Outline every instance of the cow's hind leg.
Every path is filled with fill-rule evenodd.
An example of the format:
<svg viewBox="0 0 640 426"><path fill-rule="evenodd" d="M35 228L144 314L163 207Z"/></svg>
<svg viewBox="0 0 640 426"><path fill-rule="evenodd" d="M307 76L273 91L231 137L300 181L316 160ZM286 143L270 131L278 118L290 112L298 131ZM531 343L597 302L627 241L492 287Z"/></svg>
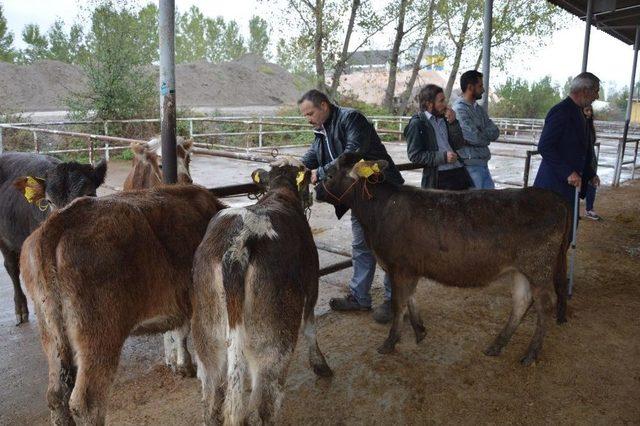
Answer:
<svg viewBox="0 0 640 426"><path fill-rule="evenodd" d="M249 405L249 411L250 419L254 420L254 416L257 411L261 424L266 425L274 425L284 397L284 389L288 367L293 351L293 347L288 349L274 349L275 354L268 359L264 357L258 357L255 362L251 362L252 390Z"/></svg>
<svg viewBox="0 0 640 426"><path fill-rule="evenodd" d="M6 246L0 242L0 250L4 259L4 265L12 281L14 292L14 301L16 321L16 326L28 321L28 310L27 299L21 287L19 276L20 276L19 261L20 254L10 250Z"/></svg>
<svg viewBox="0 0 640 426"><path fill-rule="evenodd" d="M535 362L541 350L544 337L546 333L549 314L551 310L551 300L548 292L544 290L534 293L534 304L537 315L537 322L535 331L526 353L520 360L521 364L526 366Z"/></svg>
<svg viewBox="0 0 640 426"><path fill-rule="evenodd" d="M509 341L524 316L531 305L532 297L530 283L526 276L519 272L514 272L514 283L512 293L513 304L511 313L507 323L503 329L488 348L483 352L489 356L495 356L499 355L504 347Z"/></svg>
<svg viewBox="0 0 640 426"><path fill-rule="evenodd" d="M109 393L117 368L121 349L124 342L124 336L120 339L117 333L109 334L107 329L103 335L108 336L113 336L114 340L108 341L94 338L97 333L92 333L92 338L87 338L88 334L83 334L74 345L77 349L77 373L75 386L71 395L69 404L75 420L78 425L104 425Z"/></svg>
<svg viewBox="0 0 640 426"><path fill-rule="evenodd" d="M408 302L415 290L417 282L417 278L413 277L404 277L394 273L390 274L392 285L392 296L393 320L391 328L388 336L384 343L378 349L378 353L385 354L391 353L394 349L396 344L400 339L403 314Z"/></svg>
<svg viewBox="0 0 640 426"><path fill-rule="evenodd" d="M424 326L423 322L416 305L415 299L415 295L413 293L407 302L409 314L411 324L415 334L416 340L416 344L418 344L425 338L426 334L426 330ZM414 292L415 290L415 284L414 282Z"/></svg>
<svg viewBox="0 0 640 426"><path fill-rule="evenodd" d="M315 323L315 317L314 310L315 300L312 304L307 298L304 311L304 328L303 332L307 343L310 364L315 374L322 377L329 377L333 375L331 370L327 363L325 358L319 347L317 340L317 331Z"/></svg>
<svg viewBox="0 0 640 426"><path fill-rule="evenodd" d="M222 409L225 396L225 375L227 368L226 364L227 360L225 329L219 324L212 324L204 321L202 317L207 317L196 311L192 324L194 346L196 351L197 373L202 385L202 398L204 406L204 424L208 426L223 424Z"/></svg>
<svg viewBox="0 0 640 426"><path fill-rule="evenodd" d="M41 339L47 359L49 371L48 378L47 400L50 411L52 425L73 425L74 421L69 406L69 399L74 386L76 371L73 361L73 353L66 336L60 336L57 338L52 334L62 330L59 328L48 328L46 323L44 314L37 304L35 307L40 330Z"/></svg>
<svg viewBox="0 0 640 426"><path fill-rule="evenodd" d="M165 364L170 367L173 372L178 373L184 377L195 377L196 371L187 347L187 340L190 330L188 321L180 327L165 333L164 334Z"/></svg>

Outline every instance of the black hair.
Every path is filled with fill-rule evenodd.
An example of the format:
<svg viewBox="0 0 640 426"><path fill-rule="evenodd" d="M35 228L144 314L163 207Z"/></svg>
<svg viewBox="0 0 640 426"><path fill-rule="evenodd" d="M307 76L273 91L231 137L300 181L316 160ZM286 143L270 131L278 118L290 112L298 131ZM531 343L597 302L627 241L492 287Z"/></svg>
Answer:
<svg viewBox="0 0 640 426"><path fill-rule="evenodd" d="M474 85L478 83L482 78L483 74L478 71L474 70L470 70L465 72L461 75L460 82L460 86L462 93L465 93L469 85Z"/></svg>
<svg viewBox="0 0 640 426"><path fill-rule="evenodd" d="M434 84L427 84L421 88L419 92L416 97L417 102L419 106L420 111L427 111L427 103L435 103L436 96L444 91L441 87Z"/></svg>
<svg viewBox="0 0 640 426"><path fill-rule="evenodd" d="M298 100L297 104L299 105L305 101L309 101L316 107L320 107L322 102L326 102L330 107L332 104L327 95L324 93L316 89L311 89L302 95L302 97Z"/></svg>

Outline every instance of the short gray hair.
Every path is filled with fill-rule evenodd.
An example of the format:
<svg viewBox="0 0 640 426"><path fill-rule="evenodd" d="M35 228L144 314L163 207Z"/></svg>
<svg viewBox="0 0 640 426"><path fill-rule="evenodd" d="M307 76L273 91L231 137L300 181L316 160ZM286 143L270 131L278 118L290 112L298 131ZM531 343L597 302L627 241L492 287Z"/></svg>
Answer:
<svg viewBox="0 0 640 426"><path fill-rule="evenodd" d="M583 72L576 76L572 81L570 87L570 93L576 93L585 90L594 90L599 87L600 79L592 73L588 72Z"/></svg>

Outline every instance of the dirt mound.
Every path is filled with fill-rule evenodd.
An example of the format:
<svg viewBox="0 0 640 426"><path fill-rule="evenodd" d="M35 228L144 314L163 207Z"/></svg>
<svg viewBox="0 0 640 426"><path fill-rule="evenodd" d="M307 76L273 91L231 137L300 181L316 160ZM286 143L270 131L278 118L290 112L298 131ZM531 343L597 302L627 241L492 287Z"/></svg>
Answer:
<svg viewBox="0 0 640 426"><path fill-rule="evenodd" d="M87 79L84 73L78 67L58 61L46 60L26 65L17 65L0 61L0 112L40 111L65 109L65 98L72 92L80 91L86 89Z"/></svg>
<svg viewBox="0 0 640 426"><path fill-rule="evenodd" d="M381 104L383 100L389 76L387 70L376 70L375 69L350 73L342 76L340 82L341 92L355 94L362 101L373 104ZM437 71L425 70L420 70L413 88L413 95L415 95L421 86L431 83L444 88L446 82L443 76ZM407 82L411 75L411 70L402 70L397 73L396 86L395 92L397 96L405 90Z"/></svg>
<svg viewBox="0 0 640 426"><path fill-rule="evenodd" d="M294 104L301 91L296 88L295 77L278 65L270 63L255 55L246 55L237 60L218 64L203 62L176 65L177 107L219 107L257 105L266 106L271 105ZM65 99L73 92L83 92L87 90L87 78L83 70L76 66L56 61L46 60L27 65L15 65L0 61L0 113L9 112L66 110ZM144 69L143 73L149 73L157 82L158 76L158 67L151 66Z"/></svg>

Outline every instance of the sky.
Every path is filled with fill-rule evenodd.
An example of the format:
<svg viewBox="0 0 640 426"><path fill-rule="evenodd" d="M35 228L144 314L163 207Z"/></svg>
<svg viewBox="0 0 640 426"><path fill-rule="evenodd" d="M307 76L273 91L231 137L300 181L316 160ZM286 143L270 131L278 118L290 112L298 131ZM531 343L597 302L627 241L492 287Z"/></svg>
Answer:
<svg viewBox="0 0 640 426"><path fill-rule="evenodd" d="M567 78L578 73L581 67L583 42L585 24L577 18L572 16L567 27L553 34L551 41L546 46L534 51L527 50L515 56L507 71L493 69L491 73L492 83L502 83L509 77L521 77L533 82L549 74L558 85L563 85ZM76 0L0 0L9 28L14 34L14 46L23 47L20 37L22 29L29 23L37 23L45 32L57 18L62 18L67 24L76 23L80 10L80 6L89 2ZM604 86L613 85L618 89L629 85L633 58L633 48L592 27L588 69L606 82ZM183 12L193 5L198 6L205 15L210 17L223 16L226 20L233 19L237 21L244 34L248 33L248 23L251 16L269 13L268 0L259 1L253 0L175 0L176 7ZM390 48L392 34L389 34L387 46L371 46L375 48ZM131 0L145 5L149 0Z"/></svg>

